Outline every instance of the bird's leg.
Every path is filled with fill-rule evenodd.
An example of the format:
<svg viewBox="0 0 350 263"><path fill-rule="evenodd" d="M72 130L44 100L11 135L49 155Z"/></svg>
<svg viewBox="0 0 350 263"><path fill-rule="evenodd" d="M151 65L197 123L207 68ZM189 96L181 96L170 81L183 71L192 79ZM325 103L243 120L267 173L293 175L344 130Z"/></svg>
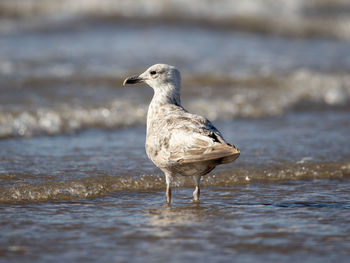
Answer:
<svg viewBox="0 0 350 263"><path fill-rule="evenodd" d="M171 189L169 185L167 185L166 192L166 200L167 204L170 204L171 202Z"/></svg>
<svg viewBox="0 0 350 263"><path fill-rule="evenodd" d="M193 193L194 201L199 202L200 198L200 189L199 185L200 185L201 176L193 176L194 182L195 180L196 187Z"/></svg>
<svg viewBox="0 0 350 263"><path fill-rule="evenodd" d="M170 184L171 186L172 177L170 173L165 173L166 183L167 187L166 185L166 201L169 205L171 202L171 188Z"/></svg>
<svg viewBox="0 0 350 263"><path fill-rule="evenodd" d="M194 201L198 202L200 199L200 190L199 186L196 186L196 187L193 193Z"/></svg>

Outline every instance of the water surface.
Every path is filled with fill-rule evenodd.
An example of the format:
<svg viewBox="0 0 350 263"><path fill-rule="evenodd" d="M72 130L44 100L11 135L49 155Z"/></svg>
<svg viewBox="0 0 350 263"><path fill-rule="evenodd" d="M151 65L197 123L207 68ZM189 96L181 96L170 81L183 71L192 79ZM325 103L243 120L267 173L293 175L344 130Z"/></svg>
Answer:
<svg viewBox="0 0 350 263"><path fill-rule="evenodd" d="M295 1L286 5L279 1L243 1L212 3L193 1L185 8L174 1L138 1L138 7L130 9L134 1L49 1L43 6L39 0L23 6L17 1L1 1L0 7L0 153L0 262L204 262L262 262L347 262L350 255L350 194L350 58L347 3L340 1ZM162 173L147 158L144 148L147 107L152 96L152 90L144 85L122 88L124 77L140 73L152 64L160 62L176 65L181 71L183 79L182 101L185 108L212 120L228 142L235 144L241 151L241 157L233 163L218 167L203 179L200 204L192 203L193 179L179 176L174 180L173 205L165 205L165 181ZM154 12L155 3L161 12Z"/></svg>

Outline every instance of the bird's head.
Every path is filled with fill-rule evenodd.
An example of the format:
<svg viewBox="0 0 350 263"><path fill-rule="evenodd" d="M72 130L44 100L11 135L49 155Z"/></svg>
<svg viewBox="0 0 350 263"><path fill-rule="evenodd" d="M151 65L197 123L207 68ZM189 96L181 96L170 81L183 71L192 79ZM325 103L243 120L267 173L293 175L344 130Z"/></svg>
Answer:
<svg viewBox="0 0 350 263"><path fill-rule="evenodd" d="M179 71L173 66L165 64L155 64L147 69L145 72L137 76L128 77L124 80L123 85L130 84L140 83L144 82L154 89L155 92L157 92L157 89L165 89L169 88L176 89L180 90L181 86L181 76Z"/></svg>

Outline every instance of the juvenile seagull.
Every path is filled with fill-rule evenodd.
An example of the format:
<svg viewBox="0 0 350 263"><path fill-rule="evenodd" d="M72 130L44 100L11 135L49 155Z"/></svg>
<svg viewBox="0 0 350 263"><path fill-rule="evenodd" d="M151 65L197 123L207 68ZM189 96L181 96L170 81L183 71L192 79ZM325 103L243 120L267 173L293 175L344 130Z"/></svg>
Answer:
<svg viewBox="0 0 350 263"><path fill-rule="evenodd" d="M139 83L144 82L154 89L154 95L148 109L147 120L147 130L145 148L148 156L156 166L164 172L166 180L166 195L167 203L171 203L171 182L174 175L179 174L185 176L193 176L196 186L193 193L194 201L199 201L200 195L200 188L199 188L201 177L207 174L214 169L217 165L232 162L239 157L240 151L234 146L226 142L219 131L215 128L211 122L202 116L190 113L183 108L180 101L181 81L180 73L175 67L164 64L156 64L147 69L145 72L138 76L129 77L124 80L123 85Z"/></svg>

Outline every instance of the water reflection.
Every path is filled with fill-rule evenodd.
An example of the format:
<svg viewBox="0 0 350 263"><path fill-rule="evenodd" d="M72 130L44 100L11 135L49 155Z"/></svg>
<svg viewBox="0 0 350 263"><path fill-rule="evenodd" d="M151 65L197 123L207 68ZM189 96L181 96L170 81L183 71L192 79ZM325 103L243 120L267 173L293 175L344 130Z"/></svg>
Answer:
<svg viewBox="0 0 350 263"><path fill-rule="evenodd" d="M204 221L206 218L205 214L208 209L200 204L194 204L178 203L175 205L170 206L168 205L162 205L158 208L150 209L145 211L148 216L148 221L151 226L158 227L161 231L165 227L174 226L181 227L190 226L194 223L198 223Z"/></svg>

